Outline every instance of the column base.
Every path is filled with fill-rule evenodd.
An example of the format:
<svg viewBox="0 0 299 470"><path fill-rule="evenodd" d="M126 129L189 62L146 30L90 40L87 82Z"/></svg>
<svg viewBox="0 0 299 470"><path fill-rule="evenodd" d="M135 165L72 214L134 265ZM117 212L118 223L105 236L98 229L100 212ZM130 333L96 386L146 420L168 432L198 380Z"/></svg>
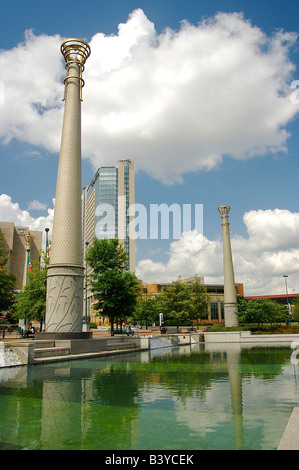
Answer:
<svg viewBox="0 0 299 470"><path fill-rule="evenodd" d="M39 333L35 333L34 338L36 340L63 340L68 339L66 340L79 339L91 339L92 337L92 332L59 332L61 333L55 332L37 332Z"/></svg>
<svg viewBox="0 0 299 470"><path fill-rule="evenodd" d="M239 324L237 312L237 305L234 303L224 303L224 313L225 323L225 327L232 327L239 326Z"/></svg>
<svg viewBox="0 0 299 470"><path fill-rule="evenodd" d="M56 265L48 265L47 276L47 299L46 308L45 333L81 333L83 321L83 282L84 270L83 266L75 265Z"/></svg>

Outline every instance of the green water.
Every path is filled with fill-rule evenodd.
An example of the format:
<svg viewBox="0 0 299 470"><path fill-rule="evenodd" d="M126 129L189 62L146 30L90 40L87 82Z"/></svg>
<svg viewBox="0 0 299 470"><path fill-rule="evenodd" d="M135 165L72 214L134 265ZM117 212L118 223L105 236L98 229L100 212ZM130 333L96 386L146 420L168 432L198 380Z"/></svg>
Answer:
<svg viewBox="0 0 299 470"><path fill-rule="evenodd" d="M238 350L230 349L208 351L202 344L185 347L149 351L89 360L81 360L23 367L0 369L0 449L33 449L139 450L195 450L276 449L289 418L298 398L297 380L298 366L291 363L291 348L259 348Z"/></svg>

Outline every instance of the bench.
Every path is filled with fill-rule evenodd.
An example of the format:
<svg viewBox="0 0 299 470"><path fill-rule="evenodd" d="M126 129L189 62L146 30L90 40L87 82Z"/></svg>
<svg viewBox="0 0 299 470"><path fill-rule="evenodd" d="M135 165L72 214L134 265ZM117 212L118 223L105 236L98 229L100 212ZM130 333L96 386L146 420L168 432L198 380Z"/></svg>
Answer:
<svg viewBox="0 0 299 470"><path fill-rule="evenodd" d="M127 334L127 336L131 335L134 336L134 331L132 330L126 330L125 329L124 334Z"/></svg>
<svg viewBox="0 0 299 470"><path fill-rule="evenodd" d="M192 328L188 328L187 331L189 333L198 331L196 329L191 327Z"/></svg>
<svg viewBox="0 0 299 470"><path fill-rule="evenodd" d="M123 329L125 330L117 329L115 329L114 332L114 334L120 334L129 336L130 335L134 336L134 331L132 330Z"/></svg>
<svg viewBox="0 0 299 470"><path fill-rule="evenodd" d="M162 334L162 329L164 334L167 333L179 333L181 332L181 328L177 328L165 327L161 327L161 332Z"/></svg>
<svg viewBox="0 0 299 470"><path fill-rule="evenodd" d="M32 338L34 337L34 333L29 332L28 330L24 330L23 328L19 327L14 327L14 331L16 331L20 336L24 338L25 337L32 337Z"/></svg>

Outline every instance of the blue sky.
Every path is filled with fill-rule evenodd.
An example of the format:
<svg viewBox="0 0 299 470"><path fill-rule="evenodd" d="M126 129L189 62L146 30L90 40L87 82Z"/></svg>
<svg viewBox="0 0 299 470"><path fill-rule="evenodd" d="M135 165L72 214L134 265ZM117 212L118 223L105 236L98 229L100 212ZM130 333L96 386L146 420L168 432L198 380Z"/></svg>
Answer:
<svg viewBox="0 0 299 470"><path fill-rule="evenodd" d="M294 1L221 1L173 0L129 1L123 0L57 2L10 1L1 16L0 75L4 96L0 126L1 186L0 219L42 229L51 221L56 182L62 114L62 81L64 70L59 48L61 40L68 37L80 37L91 43L92 54L86 65L82 110L83 138L82 187L90 183L97 165L112 165L122 158L132 158L136 166L136 202L149 206L154 203L203 204L204 216L203 225L204 245L197 234L190 235L195 248L187 254L182 240L137 240L136 262L139 276L146 280L166 280L199 274L209 282L219 282L222 278L221 224L217 207L222 204L231 205L230 222L236 281L244 283L245 293L252 295L284 292L283 274L288 273L289 290L299 292L298 135L298 103L291 103L292 82L299 79L298 21L299 3ZM33 111L39 103L41 120ZM100 115L98 129L94 124L98 111ZM232 15L216 16L218 12ZM43 55L49 58L47 67ZM45 114L48 108L53 114Z"/></svg>

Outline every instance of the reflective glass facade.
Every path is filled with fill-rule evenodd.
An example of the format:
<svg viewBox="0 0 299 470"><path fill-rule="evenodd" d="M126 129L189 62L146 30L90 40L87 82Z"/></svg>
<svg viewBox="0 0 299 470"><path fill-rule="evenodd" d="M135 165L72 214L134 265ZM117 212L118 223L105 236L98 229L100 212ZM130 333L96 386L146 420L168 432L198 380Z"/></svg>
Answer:
<svg viewBox="0 0 299 470"><path fill-rule="evenodd" d="M129 268L132 273L135 269L135 241L130 239L129 228L130 219L129 216L129 206L135 203L135 186L134 164L129 160L120 160L115 167L100 167L97 171L92 181L88 187L84 188L83 197L83 244L87 241L91 243L95 235L98 238L112 238L117 237L123 244L124 248L129 260Z"/></svg>
<svg viewBox="0 0 299 470"><path fill-rule="evenodd" d="M114 238L118 236L118 169L114 167L103 167L98 170L98 177L95 183L96 188L95 197L95 235L99 238Z"/></svg>

